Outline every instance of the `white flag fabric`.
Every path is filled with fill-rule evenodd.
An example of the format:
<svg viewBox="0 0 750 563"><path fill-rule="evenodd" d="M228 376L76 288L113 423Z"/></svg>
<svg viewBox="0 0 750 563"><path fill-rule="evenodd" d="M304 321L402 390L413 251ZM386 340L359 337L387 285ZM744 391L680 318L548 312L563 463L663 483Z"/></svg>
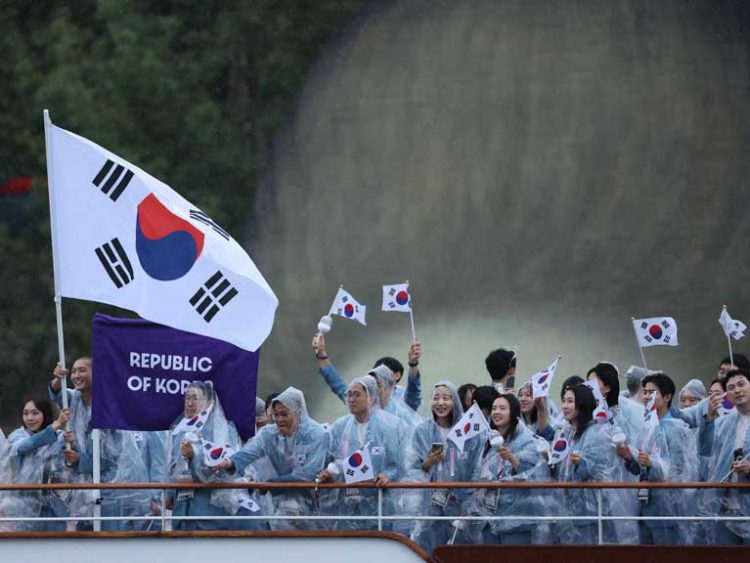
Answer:
<svg viewBox="0 0 750 563"><path fill-rule="evenodd" d="M662 345L673 346L678 346L678 342L677 325L674 319L670 317L658 317L652 318L633 319L633 325L638 342L640 347L646 347Z"/></svg>
<svg viewBox="0 0 750 563"><path fill-rule="evenodd" d="M355 452L345 460L343 465L344 473L344 479L347 484L373 480L375 476L368 443L363 447Z"/></svg>
<svg viewBox="0 0 750 563"><path fill-rule="evenodd" d="M229 457L236 452L228 445L215 444L206 440L201 440L204 456L204 462L207 467L215 467L225 459Z"/></svg>
<svg viewBox="0 0 750 563"><path fill-rule="evenodd" d="M644 428L651 433L659 424L658 416L655 405L656 395L658 391L651 392L651 394L644 410Z"/></svg>
<svg viewBox="0 0 750 563"><path fill-rule="evenodd" d="M562 427L557 430L550 447L548 464L551 466L559 463L567 458L570 452L569 444L564 429Z"/></svg>
<svg viewBox="0 0 750 563"><path fill-rule="evenodd" d="M387 285L383 285L383 290L382 311L411 312L411 299L408 282L403 284Z"/></svg>
<svg viewBox="0 0 750 563"><path fill-rule="evenodd" d="M366 326L365 318L366 312L366 306L362 305L347 292L343 288L339 288L329 311L329 315L338 315L348 319L354 320Z"/></svg>
<svg viewBox="0 0 750 563"><path fill-rule="evenodd" d="M461 418L448 433L448 439L452 441L458 448L462 453L463 451L465 442L484 431L489 431L489 425L483 414L475 402L463 415Z"/></svg>
<svg viewBox="0 0 750 563"><path fill-rule="evenodd" d="M719 320L718 320L723 329L726 336L731 337L735 340L739 340L746 335L744 333L747 327L743 322L732 319L727 310L723 307Z"/></svg>
<svg viewBox="0 0 750 563"><path fill-rule="evenodd" d="M534 374L531 379L532 387L532 391L534 398L541 397L545 397L549 396L550 387L560 358L558 357L546 370Z"/></svg>
<svg viewBox="0 0 750 563"><path fill-rule="evenodd" d="M251 351L257 350L272 330L278 299L243 248L206 214L162 182L130 163L90 141L47 122L48 165L53 233L53 251L57 289L61 296L105 303L128 309L153 322L226 341Z"/></svg>
<svg viewBox="0 0 750 563"><path fill-rule="evenodd" d="M583 384L591 389L597 405L592 415L593 419L598 422L607 422L612 419L612 414L608 406L608 404L602 393L596 380L587 380Z"/></svg>
<svg viewBox="0 0 750 563"><path fill-rule="evenodd" d="M205 409L192 417L183 417L181 421L176 425L172 432L173 436L183 432L191 432L200 433L207 420L210 413L213 407L213 402Z"/></svg>

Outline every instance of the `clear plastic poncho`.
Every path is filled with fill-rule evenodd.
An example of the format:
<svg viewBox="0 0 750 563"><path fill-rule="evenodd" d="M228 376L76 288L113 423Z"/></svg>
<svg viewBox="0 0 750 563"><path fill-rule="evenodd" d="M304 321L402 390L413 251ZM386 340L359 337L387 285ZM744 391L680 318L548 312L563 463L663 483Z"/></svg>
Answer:
<svg viewBox="0 0 750 563"><path fill-rule="evenodd" d="M463 410L455 385L449 381L440 381L434 385L433 394L441 387L448 388L453 404L449 425L446 429L439 426L433 412L433 418L422 423L414 430L406 455L406 477L407 481L428 482L473 481L478 479L481 455L484 441L482 436L477 436L465 443L463 451L447 438L448 431L462 418ZM437 516L455 516L461 514L463 504L472 492L468 489L417 489L403 497L409 499L409 514ZM418 520L413 532L414 539L429 553L438 545L447 543L454 531L450 521L430 521ZM444 455L443 461L432 465L426 472L422 465L433 445L442 444Z"/></svg>
<svg viewBox="0 0 750 563"><path fill-rule="evenodd" d="M308 416L304 395L297 389L290 387L274 399L273 404L280 403L296 414L298 420L296 429L288 436L281 434L276 424L266 425L236 453L231 458L237 472L242 473L251 463L260 468L255 462L267 458L269 472L264 474L262 470L256 472L257 478L262 481L275 482L312 482L325 465L325 460L329 445L329 436L322 426ZM275 530L302 529L320 529L326 525L308 520L304 521L304 516L319 514L319 503L317 493L301 489L272 490L273 506L274 514L280 516L301 516L300 520L269 520L270 527Z"/></svg>
<svg viewBox="0 0 750 563"><path fill-rule="evenodd" d="M734 408L730 413L711 422L704 420L700 427L698 441L700 454L710 456L711 460L708 475L708 482L748 482L748 478L732 471L732 466L737 450L742 449L743 459L747 459L750 452L750 415L742 415ZM704 515L733 516L750 516L750 491L734 489L705 489L700 497L699 506L699 513ZM727 542L727 531L736 536L746 543L750 543L750 521L725 522L707 523L703 531L708 545Z"/></svg>
<svg viewBox="0 0 750 563"><path fill-rule="evenodd" d="M349 387L359 384L364 388L371 406L368 420L362 426L363 432L361 438L356 418L351 413L336 420L330 429L329 459L339 467L343 468L345 460L368 443L375 476L383 473L392 482L400 481L403 464L403 456L402 443L405 427L402 421L389 413L375 407L377 400L377 388L372 377L367 376L353 379ZM376 516L378 512L377 507L377 491L373 489L361 489L354 486L339 491L335 513L344 516ZM377 520L343 520L338 523L338 529L354 530L377 529ZM385 500L384 514L394 513L403 501L397 491L388 490L384 496ZM341 470L338 479L343 482L343 470Z"/></svg>
<svg viewBox="0 0 750 563"><path fill-rule="evenodd" d="M169 476L171 481L204 483L239 480L238 476L224 471L215 474L212 467L231 452L240 448L240 438L233 423L227 420L213 387L201 382L193 382L186 388L186 397L190 393L199 400L195 413L183 413L172 426L169 457ZM173 528L178 530L254 529L259 526L251 520L228 521L224 520L183 520L180 516L216 516L259 515L259 505L252 491L240 489L190 490L176 490L171 493L173 509ZM188 443L192 449L192 457L186 459L181 453L182 442Z"/></svg>

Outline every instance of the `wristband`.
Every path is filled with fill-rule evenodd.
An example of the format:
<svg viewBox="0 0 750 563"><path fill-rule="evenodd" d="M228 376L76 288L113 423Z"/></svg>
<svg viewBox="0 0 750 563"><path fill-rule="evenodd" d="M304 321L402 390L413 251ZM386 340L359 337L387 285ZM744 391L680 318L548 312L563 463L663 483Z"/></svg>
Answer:
<svg viewBox="0 0 750 563"><path fill-rule="evenodd" d="M408 362L408 365L411 367L417 367L419 365L419 361L415 361L414 363L410 362Z"/></svg>
<svg viewBox="0 0 750 563"><path fill-rule="evenodd" d="M320 355L316 354L316 358L319 360L324 360L328 359L328 355Z"/></svg>

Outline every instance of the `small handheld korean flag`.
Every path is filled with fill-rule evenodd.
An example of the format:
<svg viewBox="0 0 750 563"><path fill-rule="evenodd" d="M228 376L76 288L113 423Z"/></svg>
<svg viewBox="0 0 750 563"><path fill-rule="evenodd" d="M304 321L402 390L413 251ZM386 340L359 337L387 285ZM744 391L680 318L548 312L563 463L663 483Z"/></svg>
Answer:
<svg viewBox="0 0 750 563"><path fill-rule="evenodd" d="M344 477L347 484L355 483L365 481L373 480L375 477L370 453L369 442L364 446L355 452L344 461Z"/></svg>
<svg viewBox="0 0 750 563"><path fill-rule="evenodd" d="M360 324L365 325L366 306L362 305L347 292L343 288L339 288L334 300L329 311L329 315L336 315L359 322Z"/></svg>
<svg viewBox="0 0 750 563"><path fill-rule="evenodd" d="M555 374L560 357L558 357L547 369L541 372L534 374L531 379L533 396L536 398L539 397L548 397L552 380Z"/></svg>
<svg viewBox="0 0 750 563"><path fill-rule="evenodd" d="M649 318L633 319L633 325L638 343L641 348L660 345L673 346L678 346L678 342L677 325L674 319L670 317L657 317L655 318Z"/></svg>
<svg viewBox="0 0 750 563"><path fill-rule="evenodd" d="M658 427L659 423L655 402L658 391L651 392L651 394L644 411L644 427L650 434Z"/></svg>
<svg viewBox="0 0 750 563"><path fill-rule="evenodd" d="M484 430L489 431L489 426L483 414L475 402L463 415L457 424L448 432L448 439L452 441L458 448L462 453L463 451L465 442L478 435Z"/></svg>
<svg viewBox="0 0 750 563"><path fill-rule="evenodd" d="M601 422L606 422L610 420L612 415L611 411L610 411L606 400L602 394L597 382L596 380L592 380L582 383L591 389L597 404L592 416L594 421Z"/></svg>
<svg viewBox="0 0 750 563"><path fill-rule="evenodd" d="M184 417L175 427L172 432L172 436L183 432L193 432L200 433L208 418L214 404L210 404L209 406L198 414L191 417Z"/></svg>
<svg viewBox="0 0 750 563"><path fill-rule="evenodd" d="M718 410L718 417L720 418L729 414L733 412L735 407L731 400L728 397L726 393L724 393L722 398L722 402Z"/></svg>
<svg viewBox="0 0 750 563"><path fill-rule="evenodd" d="M732 319L727 310L726 307L724 307L718 320L723 329L726 336L738 340L745 336L744 332L748 327L740 321Z"/></svg>
<svg viewBox="0 0 750 563"><path fill-rule="evenodd" d="M228 445L215 444L206 440L202 440L202 447L204 455L204 462L207 467L215 467L225 459L235 453L233 449Z"/></svg>
<svg viewBox="0 0 750 563"><path fill-rule="evenodd" d="M411 312L411 297L409 291L409 283L401 283L403 284L387 285L383 285L383 292L382 311Z"/></svg>
<svg viewBox="0 0 750 563"><path fill-rule="evenodd" d="M549 451L549 457L548 464L551 466L555 465L566 459L570 452L569 444L563 428L559 428L556 432L551 444Z"/></svg>

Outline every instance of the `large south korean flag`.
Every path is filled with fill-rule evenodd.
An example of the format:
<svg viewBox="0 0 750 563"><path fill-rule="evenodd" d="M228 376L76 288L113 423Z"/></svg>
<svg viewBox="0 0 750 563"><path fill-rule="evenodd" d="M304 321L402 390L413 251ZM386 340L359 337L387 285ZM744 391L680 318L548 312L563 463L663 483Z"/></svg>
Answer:
<svg viewBox="0 0 750 563"><path fill-rule="evenodd" d="M278 300L270 287L243 248L206 214L162 182L93 142L53 125L45 114L56 295L106 303L134 311L146 319L157 323L226 341L251 351L256 351L271 332Z"/></svg>

